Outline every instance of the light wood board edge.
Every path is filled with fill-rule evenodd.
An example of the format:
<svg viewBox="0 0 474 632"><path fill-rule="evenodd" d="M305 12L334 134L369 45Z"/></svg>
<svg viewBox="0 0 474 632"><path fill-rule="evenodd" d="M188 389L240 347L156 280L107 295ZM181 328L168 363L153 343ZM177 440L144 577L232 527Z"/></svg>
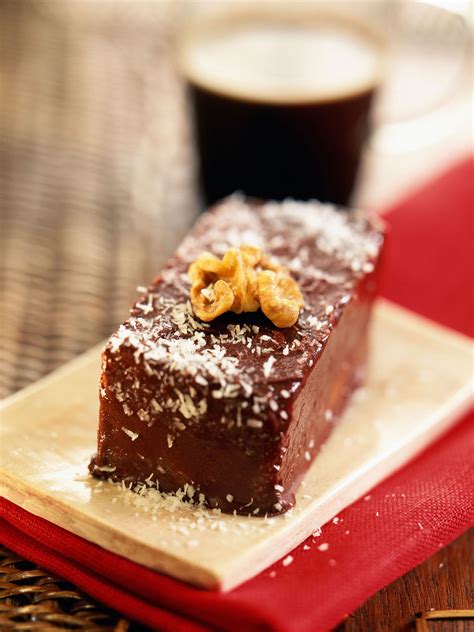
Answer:
<svg viewBox="0 0 474 632"><path fill-rule="evenodd" d="M0 492L5 498L29 512L50 522L109 551L158 571L194 585L208 589L220 589L220 577L212 570L188 561L184 563L182 559L168 552L162 550L158 551L139 538L135 539L133 533L126 536L121 532L115 529L111 523L96 517L92 520L72 504L67 504L51 495L46 494L27 483L16 478L0 468ZM152 559L157 559L157 564L149 563Z"/></svg>

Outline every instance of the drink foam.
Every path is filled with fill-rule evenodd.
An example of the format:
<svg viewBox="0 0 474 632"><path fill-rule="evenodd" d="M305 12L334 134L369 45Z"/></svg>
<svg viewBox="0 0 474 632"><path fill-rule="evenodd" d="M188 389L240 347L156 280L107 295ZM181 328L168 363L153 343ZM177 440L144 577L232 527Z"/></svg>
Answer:
<svg viewBox="0 0 474 632"><path fill-rule="evenodd" d="M222 23L217 28L198 31L188 38L181 51L181 61L184 72L192 82L214 91L251 100L277 102L322 101L336 99L371 88L377 83L380 71L380 54L376 42L358 30L336 20L326 20L310 22L274 20L270 17L268 21L250 20Z"/></svg>

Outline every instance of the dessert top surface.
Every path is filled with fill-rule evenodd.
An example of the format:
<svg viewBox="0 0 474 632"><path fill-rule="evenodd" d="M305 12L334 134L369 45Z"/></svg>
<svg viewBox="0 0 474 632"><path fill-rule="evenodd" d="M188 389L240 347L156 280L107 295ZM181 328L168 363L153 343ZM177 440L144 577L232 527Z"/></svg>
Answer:
<svg viewBox="0 0 474 632"><path fill-rule="evenodd" d="M264 401L268 401L269 389L289 398L303 382L305 368L313 366L346 305L352 299L354 290L360 278L373 271L383 242L383 230L380 223L359 212L339 212L335 207L314 202L249 202L235 194L201 217L157 279L143 291L129 318L108 341L108 352L114 354L123 346L131 348L136 362L142 363L149 374L159 370L176 376L177 384L184 378L193 377L194 387L184 393L178 390L184 410L196 415L195 391L202 388L210 391L215 399L243 397ZM237 247L243 244L259 246L278 263L287 267L303 293L305 304L295 325L284 329L277 328L261 313L225 314L209 324L195 318L189 299L191 283L187 273L189 265L205 250L220 257L231 247Z"/></svg>

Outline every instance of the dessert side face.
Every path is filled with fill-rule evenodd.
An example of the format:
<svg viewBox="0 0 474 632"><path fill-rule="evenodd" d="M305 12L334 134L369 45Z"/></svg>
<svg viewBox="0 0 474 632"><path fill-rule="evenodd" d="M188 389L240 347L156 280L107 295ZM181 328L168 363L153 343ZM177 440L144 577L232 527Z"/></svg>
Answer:
<svg viewBox="0 0 474 632"><path fill-rule="evenodd" d="M353 390L363 381L367 352L367 332L384 238L382 225L358 212L340 212L328 204L287 202L252 203L233 195L202 216L161 274L141 295L128 319L110 339L103 352L97 453L89 468L94 475L130 482L159 481L160 489L171 492L185 488L187 496L226 511L259 515L280 513L293 506L298 485L343 410ZM207 323L196 317L189 299L191 284L187 269L205 250L221 258L229 248L239 248L243 243L263 249L278 264L286 267L297 282L305 301L295 325L279 329L260 310L243 314L228 312Z"/></svg>

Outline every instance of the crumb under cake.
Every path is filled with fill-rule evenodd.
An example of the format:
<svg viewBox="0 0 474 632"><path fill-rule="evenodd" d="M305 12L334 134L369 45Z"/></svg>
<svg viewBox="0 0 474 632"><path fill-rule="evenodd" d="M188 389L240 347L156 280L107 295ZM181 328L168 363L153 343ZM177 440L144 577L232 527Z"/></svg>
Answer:
<svg viewBox="0 0 474 632"><path fill-rule="evenodd" d="M90 470L95 476L133 483L148 481L167 493L185 489L188 497L227 512L261 515L282 513L294 505L296 489L336 423L355 389L363 382L367 359L368 329L385 235L380 221L359 211L346 211L316 202L260 202L233 195L202 215L159 276L141 294L128 319L109 340L103 352L97 454L91 459ZM191 283L188 270L204 251L219 257L245 244L259 249L295 279L303 298L296 323L287 327L277 326L260 310L242 313L227 312L207 323L197 316L190 299Z"/></svg>

